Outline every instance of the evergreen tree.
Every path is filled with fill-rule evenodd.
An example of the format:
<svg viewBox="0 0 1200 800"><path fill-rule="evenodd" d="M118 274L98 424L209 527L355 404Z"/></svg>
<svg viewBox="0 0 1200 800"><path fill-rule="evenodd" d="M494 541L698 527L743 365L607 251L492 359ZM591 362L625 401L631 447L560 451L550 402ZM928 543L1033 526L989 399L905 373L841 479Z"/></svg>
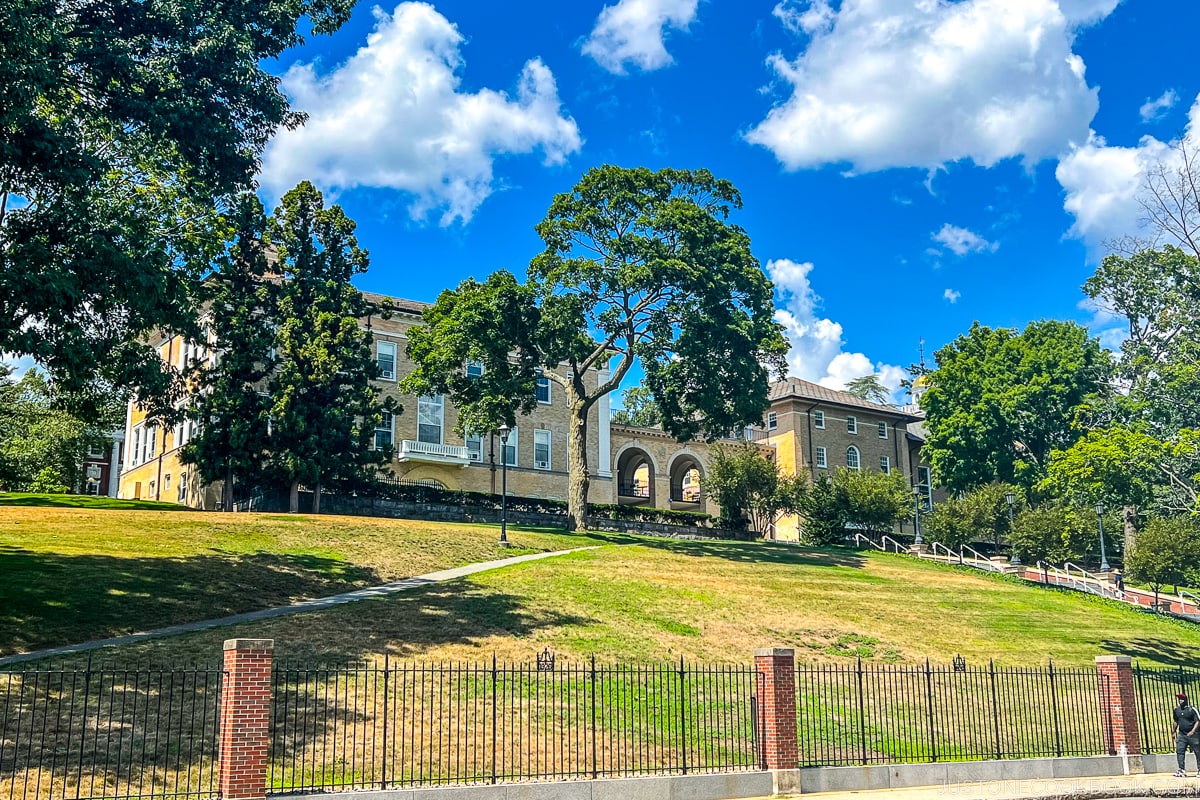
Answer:
<svg viewBox="0 0 1200 800"><path fill-rule="evenodd" d="M369 254L358 246L354 224L337 204L325 209L322 194L306 180L284 195L269 226L269 238L278 255L278 267L283 277L279 290L278 367L270 382L270 464L290 489L289 511L298 512L298 492L301 482L313 487L313 513L319 513L322 486L333 480L357 480L390 457L390 452L372 449L374 432L385 414L398 411L391 401L382 404L372 380L379 374L372 352L372 333L362 328L360 320L376 310L350 282L353 276L366 272Z"/></svg>
<svg viewBox="0 0 1200 800"><path fill-rule="evenodd" d="M266 454L268 397L264 397L265 380L273 367L271 353L275 338L275 284L264 280L268 267L264 241L267 219L261 202L249 192L236 199L230 215L231 234L229 244L206 283L208 288L208 320L217 337L212 359L190 372L191 398L187 416L197 431L182 450L181 462L194 465L201 484L224 480L223 509L232 512L235 485L259 479Z"/></svg>

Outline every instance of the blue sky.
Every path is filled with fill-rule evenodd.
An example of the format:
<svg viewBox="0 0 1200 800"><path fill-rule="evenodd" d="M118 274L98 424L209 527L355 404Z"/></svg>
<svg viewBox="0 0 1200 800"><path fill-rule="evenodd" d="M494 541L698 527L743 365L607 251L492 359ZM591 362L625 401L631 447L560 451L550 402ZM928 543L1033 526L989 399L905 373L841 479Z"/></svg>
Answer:
<svg viewBox="0 0 1200 800"><path fill-rule="evenodd" d="M923 338L930 353L977 321L1011 327L1046 317L1078 319L1111 343L1119 335L1105 316L1082 307L1079 288L1112 237L1137 231L1139 175L1187 130L1200 85L1186 38L1200 26L1200 3L1190 0L610 0L361 4L350 23L332 37L316 37L274 66L295 106L311 115L305 128L279 135L265 154L261 192L270 203L298 180L310 178L354 218L373 261L361 288L430 301L440 290L504 267L521 275L540 243L533 229L556 192L567 190L592 165L706 167L740 187L746 206L735 219L750 234L756 255L777 284L779 313L793 343L791 373L833 386L870 371L895 386Z"/></svg>

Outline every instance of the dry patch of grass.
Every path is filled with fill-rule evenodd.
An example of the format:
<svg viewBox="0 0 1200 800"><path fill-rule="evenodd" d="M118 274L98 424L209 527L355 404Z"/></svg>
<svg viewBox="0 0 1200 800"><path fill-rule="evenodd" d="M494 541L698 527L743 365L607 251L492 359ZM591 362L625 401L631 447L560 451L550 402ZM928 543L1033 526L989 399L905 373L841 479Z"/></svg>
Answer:
<svg viewBox="0 0 1200 800"><path fill-rule="evenodd" d="M314 613L147 644L122 652L119 657L150 657L157 661L213 659L223 638L235 636L274 637L281 658L333 662L373 658L385 652L405 659L471 661L530 661L546 646L570 661L595 655L607 662L655 662L683 657L694 662L746 662L758 646L791 646L805 662L843 662L857 658L882 663L946 662L961 653L970 664L1030 665L1052 659L1061 666L1087 666L1100 653L1126 653L1148 664L1188 663L1200 646L1200 628L1140 613L1097 598L1000 579L980 573L881 554L810 550L757 543L680 542L648 539L633 545L610 547L512 567L407 594Z"/></svg>
<svg viewBox="0 0 1200 800"><path fill-rule="evenodd" d="M281 605L305 598L323 596L453 566L531 552L565 549L593 543L591 538L549 531L511 529L512 549L499 548L497 526L329 516L206 513L198 512L0 505L0 654L19 652Z"/></svg>

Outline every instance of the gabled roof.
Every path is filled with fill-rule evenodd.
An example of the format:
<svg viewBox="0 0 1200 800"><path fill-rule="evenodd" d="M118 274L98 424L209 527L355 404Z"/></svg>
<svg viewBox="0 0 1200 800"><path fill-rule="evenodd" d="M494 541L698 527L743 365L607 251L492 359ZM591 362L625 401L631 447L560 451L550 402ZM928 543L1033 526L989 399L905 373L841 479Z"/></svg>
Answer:
<svg viewBox="0 0 1200 800"><path fill-rule="evenodd" d="M866 410L910 421L915 421L921 418L894 407L871 402L848 392L831 389L799 378L791 377L774 383L769 388L769 400L773 402L785 399L794 399Z"/></svg>

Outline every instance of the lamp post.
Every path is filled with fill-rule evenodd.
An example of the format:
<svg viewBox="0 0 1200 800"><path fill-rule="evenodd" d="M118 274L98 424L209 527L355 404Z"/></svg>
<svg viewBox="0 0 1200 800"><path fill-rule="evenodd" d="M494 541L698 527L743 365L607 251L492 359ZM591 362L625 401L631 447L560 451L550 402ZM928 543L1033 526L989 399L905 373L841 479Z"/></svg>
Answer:
<svg viewBox="0 0 1200 800"><path fill-rule="evenodd" d="M914 498L914 528L915 532L914 545L918 546L923 544L919 518L920 516L920 498L921 494L920 485L913 485L912 491Z"/></svg>
<svg viewBox="0 0 1200 800"><path fill-rule="evenodd" d="M1104 539L1103 525L1103 521L1102 517L1105 509L1102 503L1096 503L1095 510L1097 514L1099 535L1101 552L1101 566L1100 568L1102 572L1110 572L1110 567L1106 555L1106 551Z"/></svg>
<svg viewBox="0 0 1200 800"><path fill-rule="evenodd" d="M506 531L507 519L506 515L507 501L507 451L506 447L510 432L510 428L503 422L499 429L499 434L502 446L501 451L502 474L501 525L501 530L499 543L502 548L509 545Z"/></svg>
<svg viewBox="0 0 1200 800"><path fill-rule="evenodd" d="M1007 504L1008 512L1009 529L1010 537L1013 527L1015 496L1014 492L1008 490L1004 497ZM1014 548L1009 564L1016 566L1020 566L1020 556Z"/></svg>

